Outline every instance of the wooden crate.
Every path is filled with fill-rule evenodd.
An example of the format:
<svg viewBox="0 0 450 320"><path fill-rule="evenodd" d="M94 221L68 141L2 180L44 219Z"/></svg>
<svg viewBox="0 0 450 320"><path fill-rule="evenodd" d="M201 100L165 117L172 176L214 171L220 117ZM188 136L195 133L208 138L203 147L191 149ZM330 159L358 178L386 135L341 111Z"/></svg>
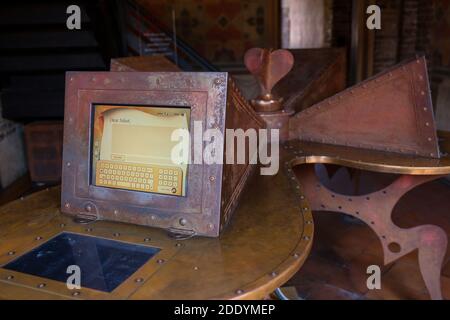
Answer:
<svg viewBox="0 0 450 320"><path fill-rule="evenodd" d="M63 125L62 121L45 121L41 122L35 122L25 125L25 139L30 177L33 182L44 182L48 183L53 182L59 182L61 178L62 151Z"/></svg>

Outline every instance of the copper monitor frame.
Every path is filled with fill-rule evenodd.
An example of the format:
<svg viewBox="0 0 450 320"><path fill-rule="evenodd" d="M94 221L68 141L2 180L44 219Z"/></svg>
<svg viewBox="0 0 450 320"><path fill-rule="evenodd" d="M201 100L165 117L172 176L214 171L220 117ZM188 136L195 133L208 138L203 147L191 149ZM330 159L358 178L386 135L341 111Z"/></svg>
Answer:
<svg viewBox="0 0 450 320"><path fill-rule="evenodd" d="M228 222L220 217L223 210L221 202L223 165L190 164L188 168L186 197L180 197L98 187L90 184L90 147L91 109L93 103L140 105L191 106L191 140L193 136L193 121L208 119L203 124L203 130L214 128L224 133L226 122L225 114L228 96L228 75L224 73L193 73L163 72L159 73L133 72L69 72L66 76L66 88L62 192L61 206L64 213L92 220L112 220L171 229L193 231L198 235L215 236L219 235L221 224Z"/></svg>

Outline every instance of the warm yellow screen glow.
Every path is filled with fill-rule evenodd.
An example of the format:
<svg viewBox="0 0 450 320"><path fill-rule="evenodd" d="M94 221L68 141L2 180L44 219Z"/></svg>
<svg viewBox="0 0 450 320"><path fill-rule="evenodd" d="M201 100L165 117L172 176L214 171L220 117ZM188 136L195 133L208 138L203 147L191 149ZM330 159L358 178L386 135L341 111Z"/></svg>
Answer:
<svg viewBox="0 0 450 320"><path fill-rule="evenodd" d="M187 164L174 164L171 159L171 152L177 141L171 141L172 132L177 129L189 129L190 108L126 106L96 105L94 111L92 169L92 183L97 186L124 189L145 192L149 192L185 196Z"/></svg>

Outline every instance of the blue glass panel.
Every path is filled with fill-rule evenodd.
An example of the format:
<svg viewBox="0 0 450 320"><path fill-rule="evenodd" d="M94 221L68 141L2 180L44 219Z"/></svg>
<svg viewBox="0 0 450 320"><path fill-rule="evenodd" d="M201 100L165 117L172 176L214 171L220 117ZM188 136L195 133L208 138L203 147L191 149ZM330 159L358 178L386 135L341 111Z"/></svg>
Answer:
<svg viewBox="0 0 450 320"><path fill-rule="evenodd" d="M111 292L161 250L156 248L100 238L64 232L55 237L4 266L3 268L41 277L63 282L72 274L66 273L68 265L78 265L81 270L81 286L107 292Z"/></svg>

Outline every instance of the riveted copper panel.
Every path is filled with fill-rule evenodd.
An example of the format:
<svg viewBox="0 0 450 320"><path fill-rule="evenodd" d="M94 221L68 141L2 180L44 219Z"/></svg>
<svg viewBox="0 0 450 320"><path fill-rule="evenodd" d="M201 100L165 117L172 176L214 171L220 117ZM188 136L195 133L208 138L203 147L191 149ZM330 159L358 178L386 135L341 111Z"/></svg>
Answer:
<svg viewBox="0 0 450 320"><path fill-rule="evenodd" d="M216 129L225 134L225 114L235 115L232 126L238 126L245 122L258 127L263 124L244 99L237 97L237 90L228 85L228 75L224 73L195 73L173 72L150 73L144 72L69 72L66 77L66 103L64 135L64 151L61 207L64 213L90 216L97 219L112 220L179 230L201 235L215 236L219 234L222 210L222 164L188 164L186 197L181 197L98 187L90 183L90 144L91 110L93 103L136 105L186 106L191 108L190 140L194 142L194 121L202 121L202 130ZM248 176L238 178L241 191ZM194 154L194 144L191 143L191 154ZM243 107L235 107L238 100Z"/></svg>
<svg viewBox="0 0 450 320"><path fill-rule="evenodd" d="M436 135L436 131L430 94L425 58L421 57L400 64L395 67L329 98L297 114L290 122L291 130L291 139L295 139L393 152L439 158L439 152Z"/></svg>

